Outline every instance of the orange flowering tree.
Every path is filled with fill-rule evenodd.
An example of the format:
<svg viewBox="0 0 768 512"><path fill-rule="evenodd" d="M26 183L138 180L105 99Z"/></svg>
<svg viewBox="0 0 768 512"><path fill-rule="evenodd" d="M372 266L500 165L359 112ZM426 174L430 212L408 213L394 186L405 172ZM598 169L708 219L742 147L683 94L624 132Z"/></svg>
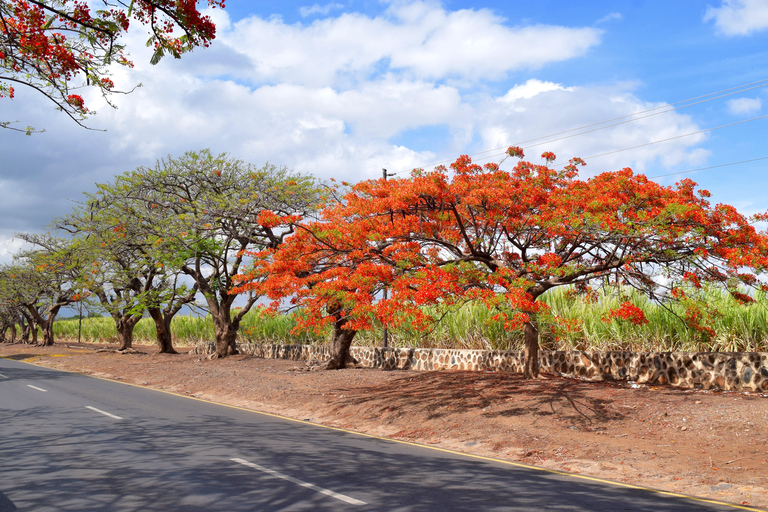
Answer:
<svg viewBox="0 0 768 512"><path fill-rule="evenodd" d="M109 103L109 96L116 92L114 82L109 77L109 67L113 64L131 67L132 63L127 56L121 38L133 22L147 26L150 35L146 45L154 48L152 65L168 54L177 58L198 46L208 46L215 37L215 27L211 19L200 11L197 0L101 0L97 8L85 0L0 0L0 97L14 98L16 86L25 86L44 95L78 124L93 112L88 109L79 90L87 87L97 89ZM203 3L211 7L224 7L224 0L208 0ZM0 126L30 133L34 129L19 130L10 126L12 122L2 121Z"/></svg>
<svg viewBox="0 0 768 512"><path fill-rule="evenodd" d="M368 328L375 319L392 326L405 321L426 329L436 320L428 315L425 305L459 306L468 300L485 302L510 329L523 328L525 343L525 377L538 377L539 328L537 318L550 312L540 298L551 288L569 285L586 292L591 282L611 279L656 297L684 300L689 313L684 319L691 328L704 329L696 294L685 291L714 282L749 300L739 287L758 285L756 274L764 270L768 253L768 238L755 230L750 221L767 219L764 214L749 220L728 205L710 205L708 191L697 191L695 182L684 180L671 187L657 184L627 168L585 180L578 179L579 158L560 171L549 167L555 155L545 152L546 165L537 165L522 160L508 172L495 163L479 166L464 155L448 168L439 167L432 171L415 170L408 179L362 181L324 211L321 221L307 222L278 249L255 254L257 266L242 278L241 289L256 288L278 301L289 298L306 313L306 323L317 325L332 324L334 355L328 367L342 367L349 362L348 348L356 331ZM646 322L641 310L627 301L608 318L639 323ZM377 299L384 286L390 290L389 300ZM523 157L521 148L508 149L509 156Z"/></svg>

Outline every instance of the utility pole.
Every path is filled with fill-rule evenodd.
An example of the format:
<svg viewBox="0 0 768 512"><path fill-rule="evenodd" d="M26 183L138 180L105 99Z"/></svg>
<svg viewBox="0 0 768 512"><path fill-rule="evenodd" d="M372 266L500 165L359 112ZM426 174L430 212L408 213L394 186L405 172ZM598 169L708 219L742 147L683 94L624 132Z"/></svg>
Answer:
<svg viewBox="0 0 768 512"><path fill-rule="evenodd" d="M382 347L387 349L388 345L388 330L385 324L383 327L383 332ZM383 168L382 173L383 178L386 182L388 176L394 176L394 173L388 173L387 169ZM383 300L388 300L388 289L384 286L383 293Z"/></svg>

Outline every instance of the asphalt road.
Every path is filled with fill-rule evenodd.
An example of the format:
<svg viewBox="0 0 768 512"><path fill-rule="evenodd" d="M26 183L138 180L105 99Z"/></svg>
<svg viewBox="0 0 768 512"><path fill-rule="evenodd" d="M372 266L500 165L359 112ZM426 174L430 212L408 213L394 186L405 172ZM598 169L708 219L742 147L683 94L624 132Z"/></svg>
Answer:
<svg viewBox="0 0 768 512"><path fill-rule="evenodd" d="M513 465L333 429L71 373L42 368L0 358L0 511L228 511L493 511L732 511L742 507L714 503Z"/></svg>

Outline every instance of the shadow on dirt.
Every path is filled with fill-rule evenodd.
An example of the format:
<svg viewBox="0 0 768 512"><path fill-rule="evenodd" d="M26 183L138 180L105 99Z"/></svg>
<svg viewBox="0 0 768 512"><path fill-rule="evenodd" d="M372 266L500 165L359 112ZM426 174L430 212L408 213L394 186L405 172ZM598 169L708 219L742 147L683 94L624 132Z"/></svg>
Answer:
<svg viewBox="0 0 768 512"><path fill-rule="evenodd" d="M380 386L361 387L338 390L345 396L330 403L336 407L369 405L380 413L397 414L406 408L426 410L429 419L440 418L446 414L482 410L485 417L509 417L532 415L538 420L556 416L560 419L584 426L599 424L622 419L626 416L612 407L613 400L605 397L605 388L595 393L596 387L617 389L620 385L613 383L590 383L548 375L538 380L527 380L518 375L499 373L486 373L455 371L438 371L405 376Z"/></svg>

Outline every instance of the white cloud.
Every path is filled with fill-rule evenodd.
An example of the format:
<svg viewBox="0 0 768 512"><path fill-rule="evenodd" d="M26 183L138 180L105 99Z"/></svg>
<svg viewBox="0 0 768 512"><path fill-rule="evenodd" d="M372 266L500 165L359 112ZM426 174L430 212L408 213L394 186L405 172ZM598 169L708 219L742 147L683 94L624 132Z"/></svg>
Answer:
<svg viewBox="0 0 768 512"><path fill-rule="evenodd" d="M222 34L219 42L244 53L251 61L252 67L232 69L230 73L257 83L299 83L315 85L337 85L346 81L366 80L382 72L399 71L418 79L437 80L452 78L474 81L503 78L509 71L536 68L582 55L600 42L601 31L595 28L542 25L512 27L488 9L447 11L438 4L424 2L398 3L390 5L385 13L374 18L357 13L345 13L337 17L317 20L310 24L286 24L282 19L253 17L239 21L230 32Z"/></svg>
<svg viewBox="0 0 768 512"><path fill-rule="evenodd" d="M700 130L688 116L673 112L643 118L622 124L620 120L606 124L613 125L600 130L593 124L658 107L662 104L644 102L631 92L617 86L608 88L566 87L552 85L541 87L536 94L518 95L512 103L505 96L493 101L493 105L482 109L477 123L484 148L501 148L511 145L521 145L526 151L526 158L538 162L538 156L545 151L551 151L558 155L559 164L577 156L587 159L587 165L581 173L586 176L629 166L639 172L682 165L697 165L702 163L710 153L697 147L707 136L700 134L602 156L598 155L674 137ZM522 86L517 86L506 94L514 93ZM581 126L586 128L579 130L571 130Z"/></svg>
<svg viewBox="0 0 768 512"><path fill-rule="evenodd" d="M153 165L156 159L206 147L215 152L226 152L258 165L268 161L321 177L355 181L379 177L383 166L395 173L468 153L515 143L653 107L635 95L628 86L580 87L527 77L500 93L486 87L489 79L581 55L600 40L599 30L548 26L511 26L488 10L447 11L438 5L422 2L390 4L386 13L374 18L351 12L306 24L287 25L281 19L252 17L232 24L220 9L219 36L210 48L150 67L143 31L130 32L126 41L136 65L134 69L115 69L115 82L123 89L141 81L145 85L129 95L116 97L117 111L99 104L98 98L88 98L99 112L92 126L109 128L107 133L82 131L39 102L33 111L20 98L19 110L6 113L26 122L28 113L34 113L31 123L50 129L44 136L0 141L0 169L4 178L12 174L14 197L24 196L40 227L72 206L66 198L79 199L81 192L141 165ZM526 151L533 161L544 150L553 150L564 160L574 156L589 156L699 129L687 116L671 113L540 146ZM706 138L701 135L588 161L587 173L630 166L638 169L699 163L708 154L695 146ZM410 146L405 132L436 126L450 139L420 151ZM24 209L20 205L1 211L10 214ZM24 190L24 179L35 183Z"/></svg>
<svg viewBox="0 0 768 512"><path fill-rule="evenodd" d="M333 10L343 9L344 5L339 3L330 3L324 5L314 4L311 6L304 6L300 7L299 12L302 17L306 17L311 16L315 14L327 15Z"/></svg>
<svg viewBox="0 0 768 512"><path fill-rule="evenodd" d="M742 36L761 30L768 29L768 3L764 0L723 0L721 7L708 6L704 18L705 22L713 20L718 32L727 36Z"/></svg>
<svg viewBox="0 0 768 512"><path fill-rule="evenodd" d="M727 100L727 106L728 112L735 115L746 114L753 114L759 111L762 107L762 101L758 98L739 98L735 99Z"/></svg>
<svg viewBox="0 0 768 512"><path fill-rule="evenodd" d="M24 242L17 238L14 238L10 236L0 236L0 264L11 264L14 255L19 253L24 248L26 248Z"/></svg>
<svg viewBox="0 0 768 512"><path fill-rule="evenodd" d="M500 100L509 103L513 103L517 100L522 99L529 99L541 93L556 90L572 90L552 82L545 82L535 79L530 79L523 84L516 85L507 92Z"/></svg>
<svg viewBox="0 0 768 512"><path fill-rule="evenodd" d="M608 14L597 20L595 24L601 24L616 20L616 21L620 21L623 19L623 15L620 13L616 12L612 12Z"/></svg>

